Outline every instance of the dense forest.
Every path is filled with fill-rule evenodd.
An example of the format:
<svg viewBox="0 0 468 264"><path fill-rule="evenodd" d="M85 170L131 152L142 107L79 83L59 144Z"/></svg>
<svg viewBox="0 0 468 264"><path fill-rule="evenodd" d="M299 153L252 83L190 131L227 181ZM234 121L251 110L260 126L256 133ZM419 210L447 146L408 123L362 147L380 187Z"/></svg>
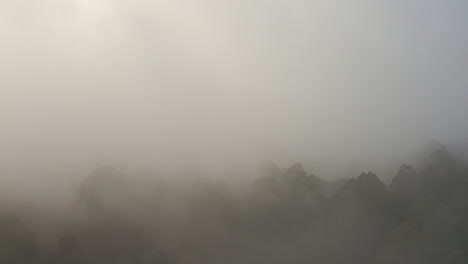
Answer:
<svg viewBox="0 0 468 264"><path fill-rule="evenodd" d="M0 264L468 264L468 0L291 0L0 0Z"/></svg>
<svg viewBox="0 0 468 264"><path fill-rule="evenodd" d="M54 216L5 212L0 218L0 263L17 264L45 263L52 264L131 264L214 263L267 263L394 264L459 264L468 263L468 165L445 148L440 148L430 154L424 166L420 171L409 165L402 165L387 187L372 171L333 182L308 174L300 163L283 170L273 164L267 164L263 173L247 187L239 190L220 180L195 180L183 185L155 180L136 180L109 167L99 167L79 185L73 217L51 230L54 234L44 238L32 224L37 217L54 224Z"/></svg>

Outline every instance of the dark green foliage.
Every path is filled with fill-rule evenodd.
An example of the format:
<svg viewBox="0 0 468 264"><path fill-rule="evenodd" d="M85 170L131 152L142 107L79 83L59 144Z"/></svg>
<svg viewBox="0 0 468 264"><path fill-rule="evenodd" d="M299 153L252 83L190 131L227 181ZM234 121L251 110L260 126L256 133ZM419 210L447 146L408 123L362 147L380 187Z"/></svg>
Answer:
<svg viewBox="0 0 468 264"><path fill-rule="evenodd" d="M11 215L0 217L0 263L98 264L247 263L292 263L296 264L317 263L340 264L357 263L380 264L468 264L468 166L443 148L433 152L424 169L418 172L411 165L402 165L388 187L372 172L364 173L355 178L331 182L307 173L299 162L286 170L271 164L267 166L264 174L239 194L223 181L199 180L187 183L187 188L174 193L175 187L166 185L137 184L110 168L99 168L83 182L78 191L78 197L83 209L80 221L70 223L61 234L53 249L42 249L17 216Z"/></svg>
<svg viewBox="0 0 468 264"><path fill-rule="evenodd" d="M405 195L407 202L412 202L409 211L407 205L404 205L408 212L401 224L387 235L385 241L378 254L378 263L465 263L468 246L468 175L465 167L445 150L441 149L433 153L430 162L421 175L422 181L420 189L418 188L415 196Z"/></svg>
<svg viewBox="0 0 468 264"><path fill-rule="evenodd" d="M330 212L325 228L329 229L328 237L324 237L324 239L333 239L328 248L329 261L332 263L348 263L351 258L358 263L369 263L381 242L384 235L387 232L397 224L397 219L389 193L384 184L379 180L375 174L370 172L366 174L362 173L359 177L349 180L345 186L335 195L330 204ZM333 252L340 252L340 254L333 254Z"/></svg>
<svg viewBox="0 0 468 264"><path fill-rule="evenodd" d="M56 262L59 264L79 264L84 263L84 254L83 247L79 241L75 237L75 236L67 232L61 239L58 246L57 251Z"/></svg>
<svg viewBox="0 0 468 264"><path fill-rule="evenodd" d="M38 253L36 244L31 234L26 229L18 216L11 214L4 216L0 216L0 263L24 264L37 263L38 261Z"/></svg>
<svg viewBox="0 0 468 264"><path fill-rule="evenodd" d="M301 164L296 163L290 168L286 170L273 169L267 170L271 173L266 175L254 184L247 214L251 220L253 232L262 232L270 236L277 234L289 234L302 230L317 219L319 214L325 203L325 199L320 190L323 184L322 180L313 175L307 175Z"/></svg>
<svg viewBox="0 0 468 264"><path fill-rule="evenodd" d="M421 197L422 180L420 176L412 166L406 164L401 166L398 172L394 177L389 187L390 194L394 204L396 212L399 216L403 220L409 217L418 201Z"/></svg>

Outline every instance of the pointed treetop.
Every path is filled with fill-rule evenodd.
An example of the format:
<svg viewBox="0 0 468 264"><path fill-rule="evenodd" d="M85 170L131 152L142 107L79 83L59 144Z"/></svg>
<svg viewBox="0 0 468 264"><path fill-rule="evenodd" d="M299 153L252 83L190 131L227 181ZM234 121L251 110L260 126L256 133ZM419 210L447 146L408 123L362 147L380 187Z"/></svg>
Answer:
<svg viewBox="0 0 468 264"><path fill-rule="evenodd" d="M302 164L298 163L295 163L293 166L288 169L287 168L287 172L298 176L306 176L307 174L307 173L303 167Z"/></svg>

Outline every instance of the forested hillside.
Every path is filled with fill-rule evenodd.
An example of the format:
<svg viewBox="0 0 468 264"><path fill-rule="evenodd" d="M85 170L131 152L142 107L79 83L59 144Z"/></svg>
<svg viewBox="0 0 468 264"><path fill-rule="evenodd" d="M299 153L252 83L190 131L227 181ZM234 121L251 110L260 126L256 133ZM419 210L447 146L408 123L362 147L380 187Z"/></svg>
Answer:
<svg viewBox="0 0 468 264"><path fill-rule="evenodd" d="M13 211L0 217L0 263L102 264L131 263L310 263L358 263L381 264L400 263L443 264L468 263L468 166L443 148L432 153L426 166L419 172L410 165L402 165L388 187L371 171L353 178L330 181L308 174L299 163L288 169L281 169L272 164L265 165L264 173L241 192L220 180L198 180L179 190L170 184L154 180L137 182L109 167L99 168L82 182L77 194L78 219L66 221L55 231L56 239L47 242L26 225L35 219L24 219ZM51 214L50 221L57 221Z"/></svg>

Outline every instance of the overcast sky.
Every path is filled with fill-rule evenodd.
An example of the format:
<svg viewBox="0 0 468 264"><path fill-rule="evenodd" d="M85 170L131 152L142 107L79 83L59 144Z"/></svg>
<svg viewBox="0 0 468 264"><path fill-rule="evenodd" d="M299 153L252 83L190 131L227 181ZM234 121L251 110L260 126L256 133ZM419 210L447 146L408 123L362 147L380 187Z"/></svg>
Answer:
<svg viewBox="0 0 468 264"><path fill-rule="evenodd" d="M272 160L284 167L295 161L303 163L309 171L332 176L351 170L372 170L382 173L395 164L407 161L429 140L450 141L468 140L468 2L463 0L340 1L318 0L131 0L0 0L0 180L15 185L46 183L76 177L75 167L89 168L101 160L155 168L170 164L206 166L212 164L247 162L251 160Z"/></svg>

